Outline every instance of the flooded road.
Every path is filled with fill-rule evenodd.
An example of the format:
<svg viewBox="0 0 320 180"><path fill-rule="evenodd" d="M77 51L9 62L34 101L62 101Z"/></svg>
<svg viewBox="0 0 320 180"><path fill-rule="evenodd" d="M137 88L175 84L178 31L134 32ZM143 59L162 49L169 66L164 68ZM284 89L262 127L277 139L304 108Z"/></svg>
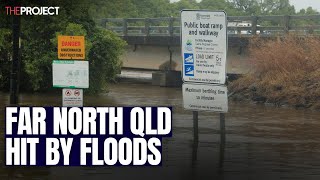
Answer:
<svg viewBox="0 0 320 180"><path fill-rule="evenodd" d="M4 166L4 153L2 148L0 158L1 163L0 174L0 179L32 179L39 180L46 179L50 180L71 179L88 179L92 180L111 179L185 179L249 179L269 180L280 179L320 179L320 112L315 112L308 110L297 110L285 108L278 108L258 105L229 102L229 111L226 115L226 141L224 146L220 145L219 114L199 112L199 143L193 143L193 127L192 112L182 109L182 94L180 88L162 88L155 86L131 84L117 84L110 86L110 93L98 96L84 96L84 106L173 106L173 138L163 138L162 166L156 167L29 167L21 167L13 168ZM22 94L20 100L22 106L61 106L61 94ZM1 147L3 148L4 126L4 107L8 104L9 98L8 94L0 93L0 109ZM220 151L223 146L225 151ZM225 159L220 159L222 154Z"/></svg>

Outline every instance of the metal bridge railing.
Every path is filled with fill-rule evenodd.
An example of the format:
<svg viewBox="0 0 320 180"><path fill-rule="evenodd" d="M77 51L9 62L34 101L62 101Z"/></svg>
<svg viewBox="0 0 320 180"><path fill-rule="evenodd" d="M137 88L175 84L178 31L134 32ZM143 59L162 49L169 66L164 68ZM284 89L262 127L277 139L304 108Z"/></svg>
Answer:
<svg viewBox="0 0 320 180"><path fill-rule="evenodd" d="M306 35L310 34L315 35L320 35L320 15L313 15L299 16L295 15L291 16L282 16L278 15L274 16L227 16L228 24L228 36L252 36L258 34L262 36L268 36L281 35L291 33L295 33L299 35ZM105 18L100 20L101 26L116 33L121 36L180 36L180 18L168 17L164 17L162 18Z"/></svg>

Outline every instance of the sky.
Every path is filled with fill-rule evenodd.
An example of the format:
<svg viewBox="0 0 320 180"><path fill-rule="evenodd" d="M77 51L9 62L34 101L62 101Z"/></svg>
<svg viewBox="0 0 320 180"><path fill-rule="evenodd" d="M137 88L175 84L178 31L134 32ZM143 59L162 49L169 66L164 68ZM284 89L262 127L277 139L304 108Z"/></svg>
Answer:
<svg viewBox="0 0 320 180"><path fill-rule="evenodd" d="M304 8L305 9L311 6L312 8L318 10L316 11L320 12L320 0L289 0L291 4L295 6L296 11L300 11L299 10ZM174 2L178 1L180 0L171 0L169 1ZM201 0L196 0L199 1Z"/></svg>
<svg viewBox="0 0 320 180"><path fill-rule="evenodd" d="M294 5L296 10L297 11L298 11L303 8L306 9L306 8L311 6L314 10L315 9L320 12L320 0L290 0L290 4Z"/></svg>

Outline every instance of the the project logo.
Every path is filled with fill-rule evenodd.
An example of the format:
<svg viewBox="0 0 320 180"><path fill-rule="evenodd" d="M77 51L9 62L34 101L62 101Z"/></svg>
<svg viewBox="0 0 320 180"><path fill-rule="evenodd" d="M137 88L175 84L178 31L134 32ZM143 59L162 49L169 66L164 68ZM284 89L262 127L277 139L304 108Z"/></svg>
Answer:
<svg viewBox="0 0 320 180"><path fill-rule="evenodd" d="M185 47L186 50L188 51L192 51L193 49L192 45L192 41L191 40L187 40Z"/></svg>
<svg viewBox="0 0 320 180"><path fill-rule="evenodd" d="M36 15L58 15L59 13L59 8L61 7L28 7L12 6L14 7L9 6L5 6L6 14L9 15L25 15L29 16Z"/></svg>

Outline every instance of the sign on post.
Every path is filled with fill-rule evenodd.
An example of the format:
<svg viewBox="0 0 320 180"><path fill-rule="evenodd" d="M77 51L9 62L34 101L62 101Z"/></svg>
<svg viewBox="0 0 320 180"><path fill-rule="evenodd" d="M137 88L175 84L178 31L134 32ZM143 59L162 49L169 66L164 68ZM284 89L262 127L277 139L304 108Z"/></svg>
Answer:
<svg viewBox="0 0 320 180"><path fill-rule="evenodd" d="M182 77L184 82L192 82L216 84L225 84L226 76L226 67L227 45L227 20L226 13L222 11L215 11L217 12L207 11L183 10L181 13L181 44L183 63L183 68Z"/></svg>
<svg viewBox="0 0 320 180"><path fill-rule="evenodd" d="M63 106L66 107L82 107L83 105L83 90L81 89L63 89L62 94L63 92L62 96Z"/></svg>
<svg viewBox="0 0 320 180"><path fill-rule="evenodd" d="M58 59L76 59L81 60L85 59L85 43L84 36L58 36Z"/></svg>
<svg viewBox="0 0 320 180"><path fill-rule="evenodd" d="M66 88L88 88L89 86L89 66L88 61L83 61L63 60L54 60L52 64L53 78L53 87Z"/></svg>
<svg viewBox="0 0 320 180"><path fill-rule="evenodd" d="M228 87L219 85L203 84L198 84L184 83L182 87L183 93L183 101L184 107L185 109L194 110L212 111L219 112L228 112L228 95L227 88Z"/></svg>

